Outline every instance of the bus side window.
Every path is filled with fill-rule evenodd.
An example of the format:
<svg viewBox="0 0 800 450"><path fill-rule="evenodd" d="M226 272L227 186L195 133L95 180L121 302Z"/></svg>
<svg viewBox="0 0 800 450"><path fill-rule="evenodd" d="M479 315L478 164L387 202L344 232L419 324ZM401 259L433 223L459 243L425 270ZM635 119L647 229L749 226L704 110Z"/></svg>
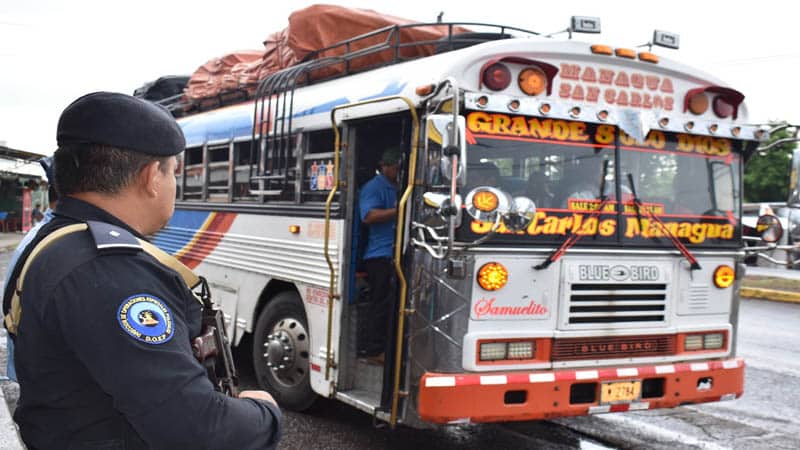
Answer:
<svg viewBox="0 0 800 450"><path fill-rule="evenodd" d="M334 131L329 129L310 132L306 134L306 145L303 160L303 174L301 188L301 202L325 202L334 182Z"/></svg>
<svg viewBox="0 0 800 450"><path fill-rule="evenodd" d="M229 198L228 196L229 188L229 171L230 143L215 145L209 145L207 148L207 163L208 167L206 200L214 202L227 202Z"/></svg>
<svg viewBox="0 0 800 450"><path fill-rule="evenodd" d="M184 166L183 195L183 200L202 200L203 184L203 146L193 147L185 149L183 160Z"/></svg>
<svg viewBox="0 0 800 450"><path fill-rule="evenodd" d="M239 201L256 200L256 195L251 193L250 185L251 165L251 150L252 140L246 140L244 141L234 142L233 155L233 192L232 196L234 201ZM256 160L254 164L259 163Z"/></svg>

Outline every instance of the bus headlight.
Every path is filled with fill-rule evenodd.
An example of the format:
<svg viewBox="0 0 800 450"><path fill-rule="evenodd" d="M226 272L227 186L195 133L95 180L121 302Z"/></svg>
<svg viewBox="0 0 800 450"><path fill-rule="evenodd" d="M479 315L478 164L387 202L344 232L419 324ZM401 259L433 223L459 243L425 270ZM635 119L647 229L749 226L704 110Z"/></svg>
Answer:
<svg viewBox="0 0 800 450"><path fill-rule="evenodd" d="M506 268L501 263L491 262L483 265L479 270L477 277L478 284L484 289L488 291L495 291L505 286L508 280L508 273Z"/></svg>
<svg viewBox="0 0 800 450"><path fill-rule="evenodd" d="M696 333L683 335L683 350L689 352L707 350L719 350L724 349L726 332L717 331L716 332L704 333Z"/></svg>
<svg viewBox="0 0 800 450"><path fill-rule="evenodd" d="M507 343L505 342L492 342L488 343L480 343L480 361L492 361L506 359Z"/></svg>

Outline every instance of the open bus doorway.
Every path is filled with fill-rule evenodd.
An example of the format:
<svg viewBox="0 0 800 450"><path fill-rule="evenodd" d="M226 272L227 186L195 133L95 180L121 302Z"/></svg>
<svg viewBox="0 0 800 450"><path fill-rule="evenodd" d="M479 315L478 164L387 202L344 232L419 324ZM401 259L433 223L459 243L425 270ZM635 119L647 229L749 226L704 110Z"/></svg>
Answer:
<svg viewBox="0 0 800 450"><path fill-rule="evenodd" d="M347 124L348 146L353 155L349 186L354 186L350 200L353 207L348 209L347 220L352 225L349 272L346 277L349 281L346 310L348 330L344 333L346 353L339 390L377 407L386 408L390 405L397 322L398 287L391 257L384 262L391 265L391 278L376 291L370 285L365 253L369 245L370 231L378 228L363 223L360 198L364 187L381 174L381 159L386 149L397 148L402 156L397 175L395 202L395 208L408 181L408 162L412 131L410 118L405 114L367 119ZM380 354L383 358L358 352L370 346L374 349L377 329L383 333ZM377 313L372 302L377 297L383 297L383 315ZM396 227L403 222L394 217L395 227L391 227L393 243ZM380 233L387 233L385 225Z"/></svg>

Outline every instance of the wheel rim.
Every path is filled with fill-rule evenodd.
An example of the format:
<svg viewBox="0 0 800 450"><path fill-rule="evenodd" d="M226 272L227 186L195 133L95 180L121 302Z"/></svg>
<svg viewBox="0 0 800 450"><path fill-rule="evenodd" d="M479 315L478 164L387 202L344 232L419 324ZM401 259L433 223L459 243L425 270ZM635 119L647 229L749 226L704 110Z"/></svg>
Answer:
<svg viewBox="0 0 800 450"><path fill-rule="evenodd" d="M308 366L309 348L308 335L301 321L288 317L277 321L266 337L263 347L263 358L268 370L277 382L287 387L293 387L299 385L304 379L307 374Z"/></svg>

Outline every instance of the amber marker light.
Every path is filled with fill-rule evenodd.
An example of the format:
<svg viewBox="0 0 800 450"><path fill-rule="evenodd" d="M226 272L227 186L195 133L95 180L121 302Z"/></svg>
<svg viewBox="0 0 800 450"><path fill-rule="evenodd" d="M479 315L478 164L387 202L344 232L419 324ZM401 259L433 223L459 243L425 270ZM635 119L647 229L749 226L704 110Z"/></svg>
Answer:
<svg viewBox="0 0 800 450"><path fill-rule="evenodd" d="M486 263L479 269L477 281L480 286L487 291L495 291L505 286L508 280L508 273L506 269L502 264L494 262Z"/></svg>
<svg viewBox="0 0 800 450"><path fill-rule="evenodd" d="M570 110L570 115L573 117L577 117L580 115L581 111L580 107L576 107L578 106L574 107Z"/></svg>
<svg viewBox="0 0 800 450"><path fill-rule="evenodd" d="M289 225L289 232L293 234L297 234L299 233L301 228L300 227L299 225Z"/></svg>
<svg viewBox="0 0 800 450"><path fill-rule="evenodd" d="M485 108L488 104L488 97L486 96L482 96L478 98L476 102L478 107Z"/></svg>
<svg viewBox="0 0 800 450"><path fill-rule="evenodd" d="M735 272L733 268L727 265L721 265L714 270L713 280L716 287L723 289L730 287L734 283L735 279Z"/></svg>
<svg viewBox="0 0 800 450"><path fill-rule="evenodd" d="M634 59L636 58L636 53L634 50L623 48L617 48L615 51L616 56L625 58Z"/></svg>
<svg viewBox="0 0 800 450"><path fill-rule="evenodd" d="M598 120L605 121L608 119L609 114L607 110L602 110L597 113Z"/></svg>
<svg viewBox="0 0 800 450"><path fill-rule="evenodd" d="M656 64L660 61L659 60L658 56L652 53L648 52L641 52L637 55L641 61L649 62L655 64Z"/></svg>
<svg viewBox="0 0 800 450"><path fill-rule="evenodd" d="M551 107L549 103L542 103L539 108L539 112L544 115L548 114L551 110Z"/></svg>
<svg viewBox="0 0 800 450"><path fill-rule="evenodd" d="M669 125L669 118L664 117L659 120L659 123L660 127L665 128Z"/></svg>
<svg viewBox="0 0 800 450"><path fill-rule="evenodd" d="M537 68L528 67L521 71L518 77L518 84L520 88L525 94L533 96L538 95L546 90L547 84L546 74Z"/></svg>
<svg viewBox="0 0 800 450"><path fill-rule="evenodd" d="M520 101L515 99L515 100L510 101L508 105L509 110L513 111L517 111L519 109L520 105Z"/></svg>
<svg viewBox="0 0 800 450"><path fill-rule="evenodd" d="M498 207L499 201L498 197L493 193L489 191L484 190L476 193L473 197L472 202L473 206L480 211L485 212L492 212Z"/></svg>
<svg viewBox="0 0 800 450"><path fill-rule="evenodd" d="M610 55L614 54L613 53L613 49L609 46L596 44L591 46L591 52L595 54Z"/></svg>
<svg viewBox="0 0 800 450"><path fill-rule="evenodd" d="M734 137L738 137L739 136L741 132L741 128L737 126L738 127L734 127L731 129L731 133Z"/></svg>
<svg viewBox="0 0 800 450"><path fill-rule="evenodd" d="M694 127L694 122L692 121L688 121L684 126L684 127L687 131L691 131Z"/></svg>
<svg viewBox="0 0 800 450"><path fill-rule="evenodd" d="M712 124L708 126L709 133L716 134L718 130L718 125L716 124Z"/></svg>

